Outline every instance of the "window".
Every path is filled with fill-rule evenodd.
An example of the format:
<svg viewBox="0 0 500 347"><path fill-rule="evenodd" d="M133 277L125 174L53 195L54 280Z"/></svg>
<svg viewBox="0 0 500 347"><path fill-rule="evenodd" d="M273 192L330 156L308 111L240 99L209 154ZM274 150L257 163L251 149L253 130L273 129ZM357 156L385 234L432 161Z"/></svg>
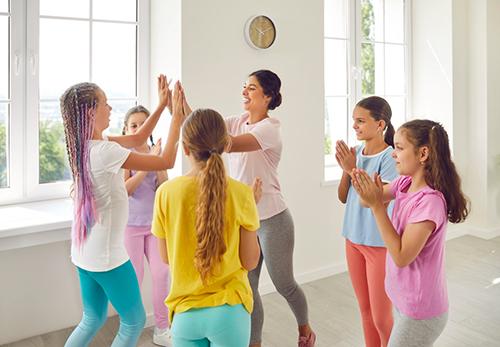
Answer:
<svg viewBox="0 0 500 347"><path fill-rule="evenodd" d="M2 48L0 56L0 193L0 203L6 203L64 197L68 197L71 175L68 167L62 122L59 106L59 98L69 85L85 81L95 82L106 92L112 111L109 133L121 133L124 113L131 107L148 100L149 71L148 66L148 2L136 0L62 0L12 1L0 0L0 44Z"/></svg>
<svg viewBox="0 0 500 347"><path fill-rule="evenodd" d="M337 180L341 175L341 170L335 159L335 141L343 139L351 146L356 145L356 139L352 126L352 110L358 101L370 95L377 95L385 98L392 107L392 122L396 127L404 122L408 106L408 88L409 64L408 60L409 34L409 0L325 0L324 15L324 45L325 111L325 135L324 140L325 170L324 177L325 181Z"/></svg>

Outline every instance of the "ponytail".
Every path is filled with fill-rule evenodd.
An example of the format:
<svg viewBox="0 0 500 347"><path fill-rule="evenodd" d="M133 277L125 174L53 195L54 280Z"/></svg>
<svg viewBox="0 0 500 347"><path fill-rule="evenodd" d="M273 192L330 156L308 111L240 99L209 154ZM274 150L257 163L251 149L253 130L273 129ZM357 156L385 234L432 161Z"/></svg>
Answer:
<svg viewBox="0 0 500 347"><path fill-rule="evenodd" d="M209 278L215 273L227 248L225 240L224 229L227 180L224 163L221 156L229 140L224 119L215 111L208 109L199 109L192 112L183 124L182 133L184 145L189 149L190 153L202 168L198 175L199 190L196 211L196 219L195 223L197 244L194 261L203 283L207 283Z"/></svg>
<svg viewBox="0 0 500 347"><path fill-rule="evenodd" d="M446 200L448 220L452 223L458 223L464 221L468 215L470 209L468 201L461 189L461 179L451 158L448 135L445 129L439 123L428 120L413 120L402 125L402 128L408 131L409 139L417 148L424 146L429 146L429 156L425 163L425 181L432 188L441 192Z"/></svg>
<svg viewBox="0 0 500 347"><path fill-rule="evenodd" d="M386 123L384 139L385 143L394 148L394 137L395 131L393 126L391 122L392 115L392 111L390 106L388 102L383 98L376 96L373 96L362 99L355 105L369 111L372 118L378 121L382 120Z"/></svg>
<svg viewBox="0 0 500 347"><path fill-rule="evenodd" d="M389 119L389 123L386 122L386 129L384 137L384 142L388 144L390 146L394 148L394 140L395 130L392 124Z"/></svg>
<svg viewBox="0 0 500 347"><path fill-rule="evenodd" d="M195 254L195 265L201 276L204 283L212 273L216 264L220 263L223 255L226 251L226 246L223 233L224 227L225 206L226 196L226 177L224 165L221 154L215 152L211 152L205 166L201 171L198 176L200 190L196 210L196 218L197 246Z"/></svg>

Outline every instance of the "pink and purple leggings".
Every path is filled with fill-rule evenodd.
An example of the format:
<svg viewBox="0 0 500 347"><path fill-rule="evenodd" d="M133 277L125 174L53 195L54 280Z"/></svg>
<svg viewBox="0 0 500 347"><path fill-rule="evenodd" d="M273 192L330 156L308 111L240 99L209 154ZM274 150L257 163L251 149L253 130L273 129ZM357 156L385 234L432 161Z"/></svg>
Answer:
<svg viewBox="0 0 500 347"><path fill-rule="evenodd" d="M144 276L144 259L146 258L149 264L152 280L153 304L155 319L155 325L159 328L163 329L169 326L168 317L168 310L164 303L164 301L169 292L170 282L169 266L162 261L158 249L157 238L151 233L150 226L127 226L125 233L125 245L136 274L139 284L141 284Z"/></svg>

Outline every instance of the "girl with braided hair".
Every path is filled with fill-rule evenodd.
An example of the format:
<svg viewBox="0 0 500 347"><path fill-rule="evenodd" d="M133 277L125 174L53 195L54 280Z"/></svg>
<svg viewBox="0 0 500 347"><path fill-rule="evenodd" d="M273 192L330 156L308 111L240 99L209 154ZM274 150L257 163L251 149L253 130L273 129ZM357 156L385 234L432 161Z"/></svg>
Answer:
<svg viewBox="0 0 500 347"><path fill-rule="evenodd" d="M103 131L108 127L111 108L107 103L106 94L94 83L81 83L68 88L61 97L61 110L65 132L67 151L73 178L74 218L72 229L72 239L71 258L79 273L83 308L82 320L69 337L64 346L71 347L86 347L106 320L108 300L114 306L120 318L119 330L111 347L130 347L135 346L145 323L145 314L141 299L137 278L126 251L123 238L128 212L128 199L123 178L123 169L158 171L172 168L175 162L177 143L184 114L180 112L173 114L166 148L158 155L131 152L128 148L137 146L144 142L151 133L164 109L170 102L170 90L165 76L161 75L158 79L159 104L155 111L135 134L122 136L103 136ZM175 87L174 96L182 98L182 88L178 82Z"/></svg>
<svg viewBox="0 0 500 347"><path fill-rule="evenodd" d="M394 308L394 323L388 345L390 347L430 347L444 330L448 315L448 303L444 265L444 251L447 222L458 223L465 220L469 211L468 202L461 190L460 178L451 157L447 133L440 124L429 120L413 120L402 125L395 134L394 140L395 148L393 155L400 176L388 185L383 185L380 175L375 173L373 181L365 171L354 168L351 175L353 184L360 197L361 204L371 209L387 249L385 288ZM391 200L395 200L391 223L384 204Z"/></svg>
<svg viewBox="0 0 500 347"><path fill-rule="evenodd" d="M254 191L248 186L226 176L222 155L228 144L229 138L223 118L215 111L206 108L193 111L186 120L182 129L183 149L191 164L191 170L185 175L163 183L157 190L151 232L160 239L160 252L165 262L169 263L173 281L166 301L172 326L171 330L174 347L210 346L217 347L247 347L250 339L250 316L253 306L252 292L247 275L258 263L260 252L256 231L260 226L256 204L261 192L260 181L254 182ZM177 103L174 98L174 109L183 107L182 102Z"/></svg>

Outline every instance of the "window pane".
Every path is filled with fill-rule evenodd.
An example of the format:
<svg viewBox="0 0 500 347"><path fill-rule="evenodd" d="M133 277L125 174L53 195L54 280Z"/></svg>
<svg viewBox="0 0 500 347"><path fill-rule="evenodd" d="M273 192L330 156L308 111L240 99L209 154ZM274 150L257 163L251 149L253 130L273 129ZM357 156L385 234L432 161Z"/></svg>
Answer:
<svg viewBox="0 0 500 347"><path fill-rule="evenodd" d="M40 15L44 15L51 16L85 18L89 18L90 10L89 0L40 0ZM93 2L98 2L103 0Z"/></svg>
<svg viewBox="0 0 500 347"><path fill-rule="evenodd" d="M385 94L390 95L401 95L405 94L405 50L404 46L398 45L393 45L387 44L385 47L386 51L385 52L385 79Z"/></svg>
<svg viewBox="0 0 500 347"><path fill-rule="evenodd" d="M62 119L60 113L59 102L40 102L40 109L39 136L39 183L49 183L59 181L63 181L71 179L70 171L68 165Z"/></svg>
<svg viewBox="0 0 500 347"><path fill-rule="evenodd" d="M326 96L341 95L347 95L347 53L346 40L325 39L325 90Z"/></svg>
<svg viewBox="0 0 500 347"><path fill-rule="evenodd" d="M391 121L396 131L405 121L406 115L406 98L404 97L386 97L386 99L390 105L391 107L392 112L392 116Z"/></svg>
<svg viewBox="0 0 500 347"><path fill-rule="evenodd" d="M347 0L325 0L324 7L324 26L325 36L328 37L343 38L347 38L347 29L348 7Z"/></svg>
<svg viewBox="0 0 500 347"><path fill-rule="evenodd" d="M8 103L0 103L0 188L5 188L9 186L9 182L8 153L9 149L8 142Z"/></svg>
<svg viewBox="0 0 500 347"><path fill-rule="evenodd" d="M136 106L136 100L108 100L108 104L112 107L112 110L110 118L110 123L108 128L106 131L107 134L117 135L122 134L124 123L124 117L126 113L131 107Z"/></svg>
<svg viewBox="0 0 500 347"><path fill-rule="evenodd" d="M9 11L8 6L8 0L0 0L0 12L7 12Z"/></svg>
<svg viewBox="0 0 500 347"><path fill-rule="evenodd" d="M368 44L366 43L361 45L361 51L362 85L361 87L362 91L362 95L384 95L384 44Z"/></svg>
<svg viewBox="0 0 500 347"><path fill-rule="evenodd" d="M385 0L385 42L404 43L404 0Z"/></svg>
<svg viewBox="0 0 500 347"><path fill-rule="evenodd" d="M384 37L383 0L361 0L361 36L363 40L372 41L383 41Z"/></svg>
<svg viewBox="0 0 500 347"><path fill-rule="evenodd" d="M0 16L0 80L0 100L4 100L9 98L9 35L9 27L8 29L9 22L9 18L6 16Z"/></svg>
<svg viewBox="0 0 500 347"><path fill-rule="evenodd" d="M93 32L93 55L92 59L93 73L93 81L103 88L106 93L108 98L135 98L136 94L136 24L130 24L100 23L94 23Z"/></svg>
<svg viewBox="0 0 500 347"><path fill-rule="evenodd" d="M347 98L343 97L327 97L325 101L325 154L334 154L335 150L335 142L338 140L347 140L347 120L349 116L347 108Z"/></svg>
<svg viewBox="0 0 500 347"><path fill-rule="evenodd" d="M89 24L86 22L66 20L50 19L41 19L40 20L40 99L58 99L65 90L73 84L89 80Z"/></svg>
<svg viewBox="0 0 500 347"><path fill-rule="evenodd" d="M127 21L136 21L137 15L137 9L136 0L101 0L97 1L93 1L93 18L96 19L116 20Z"/></svg>

